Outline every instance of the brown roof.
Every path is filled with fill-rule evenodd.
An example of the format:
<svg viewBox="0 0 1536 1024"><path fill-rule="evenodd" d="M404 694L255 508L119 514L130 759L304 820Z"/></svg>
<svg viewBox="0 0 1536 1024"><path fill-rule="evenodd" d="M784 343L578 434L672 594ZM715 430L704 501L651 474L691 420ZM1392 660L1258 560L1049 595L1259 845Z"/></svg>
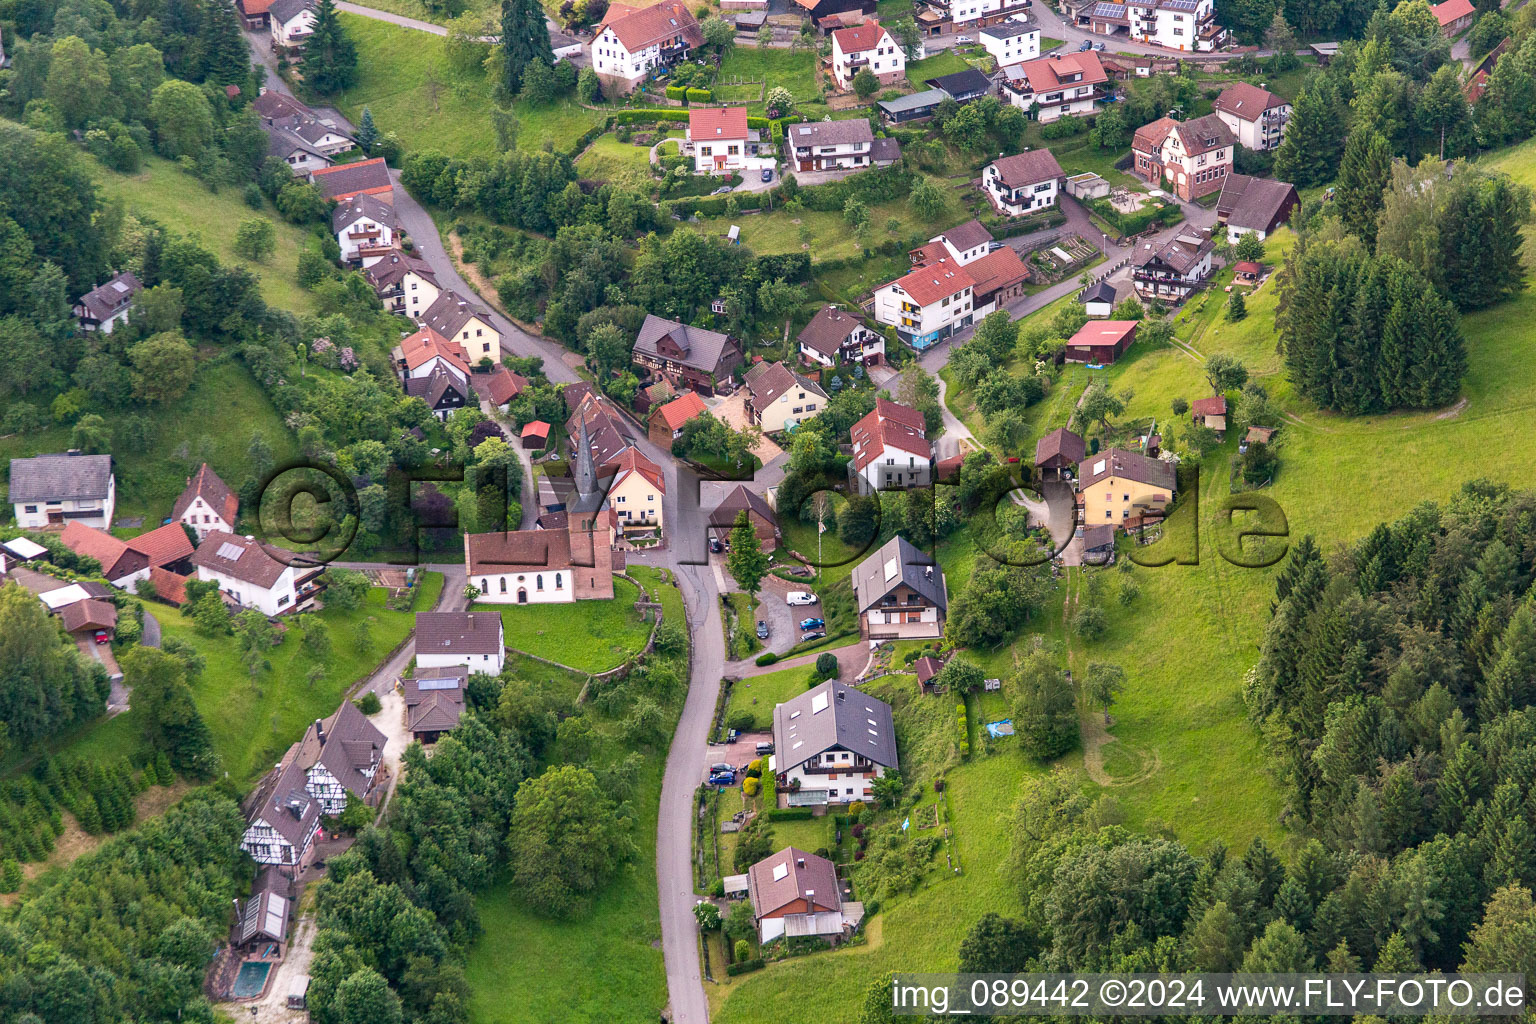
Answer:
<svg viewBox="0 0 1536 1024"><path fill-rule="evenodd" d="M302 849L320 821L320 804L308 794L304 769L297 762L298 744L293 744L275 770L264 777L248 803L248 822L259 816L295 848Z"/></svg>
<svg viewBox="0 0 1536 1024"><path fill-rule="evenodd" d="M323 766L347 791L361 798L366 796L373 784L365 772L380 765L386 738L351 701L345 699L331 716L308 725L300 741L288 752L294 764L306 772L317 765Z"/></svg>
<svg viewBox="0 0 1536 1024"><path fill-rule="evenodd" d="M1224 89L1212 104L1216 111L1226 112L1246 121L1258 120L1266 110L1289 105L1287 100L1262 88L1246 82L1237 82Z"/></svg>
<svg viewBox="0 0 1536 1024"><path fill-rule="evenodd" d="M1002 183L1009 188L1016 188L1035 184L1063 177L1064 173L1058 162L1049 149L1040 148L1004 157L992 162Z"/></svg>
<svg viewBox="0 0 1536 1024"><path fill-rule="evenodd" d="M1475 13L1475 8L1471 0L1446 0L1442 3L1432 6L1431 10L1435 15L1439 25L1443 28L1452 24Z"/></svg>
<svg viewBox="0 0 1536 1024"><path fill-rule="evenodd" d="M858 25L837 30L833 34L834 41L844 54L856 53L876 48L888 33L877 20L869 19Z"/></svg>
<svg viewBox="0 0 1536 1024"><path fill-rule="evenodd" d="M851 312L829 305L819 310L797 337L798 342L822 354L835 358L839 353L841 346L854 330L864 325L863 318Z"/></svg>
<svg viewBox="0 0 1536 1024"><path fill-rule="evenodd" d="M417 667L415 677L406 677L401 679L404 700L408 709L414 707L435 693L455 693L461 699L468 680L468 667L461 665L431 667Z"/></svg>
<svg viewBox="0 0 1536 1024"><path fill-rule="evenodd" d="M689 391L679 397L658 407L652 417L660 416L670 430L679 430L687 421L708 411L697 392Z"/></svg>
<svg viewBox="0 0 1536 1024"><path fill-rule="evenodd" d="M146 556L150 566L162 566L190 558L195 549L180 521L174 521L129 540L128 545Z"/></svg>
<svg viewBox="0 0 1536 1024"><path fill-rule="evenodd" d="M850 118L833 121L817 121L787 126L785 130L788 143L798 148L845 145L860 143L874 143L873 132L867 119L861 118Z"/></svg>
<svg viewBox="0 0 1536 1024"><path fill-rule="evenodd" d="M1036 444L1035 461L1037 466L1050 459L1059 457L1075 465L1082 460L1086 452L1086 446L1083 437L1065 428L1058 428L1043 436Z"/></svg>
<svg viewBox="0 0 1536 1024"><path fill-rule="evenodd" d="M694 142L716 139L745 139L748 135L748 127L746 107L694 108L689 111L689 139Z"/></svg>
<svg viewBox="0 0 1536 1024"><path fill-rule="evenodd" d="M841 901L834 864L829 860L793 847L787 847L751 866L748 872L749 893L755 917L767 917L800 899L808 904L808 912L841 910Z"/></svg>
<svg viewBox="0 0 1536 1024"><path fill-rule="evenodd" d="M1132 146L1133 150L1148 153L1157 151L1177 124L1173 119L1165 116L1138 128L1134 134Z"/></svg>
<svg viewBox="0 0 1536 1024"><path fill-rule="evenodd" d="M1230 130L1217 114L1208 114L1187 121L1175 123L1173 129L1179 136L1185 152L1191 155L1199 155L1213 150L1234 146L1235 140Z"/></svg>
<svg viewBox="0 0 1536 1024"><path fill-rule="evenodd" d="M76 554L95 559L101 564L104 576L111 581L146 568L148 564L147 556L106 531L87 526L78 520L70 520L60 536L61 542Z"/></svg>
<svg viewBox="0 0 1536 1024"><path fill-rule="evenodd" d="M466 535L470 575L490 573L501 574L512 572L570 569L571 564L571 537L566 530L537 529Z"/></svg>
<svg viewBox="0 0 1536 1024"><path fill-rule="evenodd" d="M633 350L635 354L661 359L659 345L668 338L682 354L682 358L675 360L685 366L705 372L725 374L741 360L741 351L737 342L729 335L648 314L638 333Z"/></svg>
<svg viewBox="0 0 1536 1024"><path fill-rule="evenodd" d="M508 403L522 392L528 385L528 380L502 366L488 374L478 374L471 377L470 382L477 394L498 406Z"/></svg>
<svg viewBox="0 0 1536 1024"><path fill-rule="evenodd" d="M974 282L967 270L947 258L916 268L906 275L890 283L908 295L920 306L928 306L972 286Z"/></svg>
<svg viewBox="0 0 1536 1024"><path fill-rule="evenodd" d="M876 408L859 420L850 430L854 451L854 463L856 470L862 470L881 455L888 444L904 451L917 452L927 451L931 454L931 443L925 439L925 419L918 410L881 398L876 401Z"/></svg>
<svg viewBox="0 0 1536 1024"><path fill-rule="evenodd" d="M606 474L612 470L616 473L612 486L616 485L630 474L637 473L648 481L659 492L664 494L666 490L665 482L660 468L636 448L632 446L626 448L613 460L602 467L602 472Z"/></svg>
<svg viewBox="0 0 1536 1024"><path fill-rule="evenodd" d="M823 399L827 397L820 387L813 382L789 369L781 362L762 364L765 368L752 376L747 382L752 406L760 414L787 391L797 386Z"/></svg>
<svg viewBox="0 0 1536 1024"><path fill-rule="evenodd" d="M1079 491L1084 490L1103 479L1117 477L1165 488L1172 493L1176 484L1176 474L1174 468L1167 462L1120 449L1108 449L1085 459L1078 467Z"/></svg>
<svg viewBox="0 0 1536 1024"><path fill-rule="evenodd" d="M675 0L667 0L654 6L635 9L617 3L610 6L602 23L595 34L601 35L604 29L611 29L628 51L634 53L656 43L681 37L691 46L701 46L703 37L696 19L682 3Z"/></svg>
<svg viewBox="0 0 1536 1024"><path fill-rule="evenodd" d="M154 585L159 598L175 605L185 604L186 599L185 588L188 577L157 566L150 569L149 581Z"/></svg>
<svg viewBox="0 0 1536 1024"><path fill-rule="evenodd" d="M66 606L59 610L59 617L66 631L71 633L85 630L114 629L117 621L117 609L109 602L99 600L85 599Z"/></svg>
<svg viewBox="0 0 1536 1024"><path fill-rule="evenodd" d="M455 292L444 290L421 315L420 322L425 326L437 331L444 338L454 339L472 318L478 318L494 331L496 329L489 309L476 299L463 296Z"/></svg>
<svg viewBox="0 0 1536 1024"><path fill-rule="evenodd" d="M467 612L417 612L415 622L416 647L419 653L478 654L498 654L503 649L503 629L500 614L496 612ZM501 534L470 534L467 540L497 537Z"/></svg>
<svg viewBox="0 0 1536 1024"><path fill-rule="evenodd" d="M1162 262L1181 274L1186 273L1200 262L1206 254L1214 249L1214 241L1207 232L1190 233L1182 231L1177 235L1161 244L1154 240L1143 242L1133 250L1132 261L1136 267L1143 267L1154 261Z"/></svg>
<svg viewBox="0 0 1536 1024"><path fill-rule="evenodd" d="M964 251L993 241L993 236L978 219L973 219L944 231L939 237L945 239L957 250Z"/></svg>
<svg viewBox="0 0 1536 1024"><path fill-rule="evenodd" d="M376 195L388 203L392 195L392 187L385 161L383 157L311 171L311 177L326 197L342 202L364 192Z"/></svg>
<svg viewBox="0 0 1536 1024"><path fill-rule="evenodd" d="M979 302L986 296L1003 288L1012 286L1028 279L1031 274L1015 249L1003 246L967 264L966 269L974 279L973 291Z"/></svg>
<svg viewBox="0 0 1536 1024"><path fill-rule="evenodd" d="M577 410L587 396L593 393L594 388L591 382L579 381L564 386L560 392L566 404L568 412L573 413Z"/></svg>
<svg viewBox="0 0 1536 1024"><path fill-rule="evenodd" d="M1067 341L1068 347L1116 348L1126 341L1127 336L1134 336L1138 326L1138 321L1101 320L1088 322Z"/></svg>
<svg viewBox="0 0 1536 1024"><path fill-rule="evenodd" d="M1262 264L1251 261L1239 261L1234 268L1237 273L1242 274L1256 275L1262 273L1263 269Z"/></svg>
<svg viewBox="0 0 1536 1024"><path fill-rule="evenodd" d="M914 663L914 670L919 683L925 684L940 672L944 664L932 656L923 656Z"/></svg>
<svg viewBox="0 0 1536 1024"><path fill-rule="evenodd" d="M737 515L741 510L760 516L772 525L776 523L775 513L764 497L742 485L738 484L708 516L711 527L728 528L734 526Z"/></svg>
<svg viewBox="0 0 1536 1024"><path fill-rule="evenodd" d="M451 393L457 396L459 403L468 404L469 388L464 376L455 370L447 369L439 363L427 377L410 377L404 383L404 390L407 395L420 398L431 408L435 410L455 403L451 402L445 403L445 398Z"/></svg>
<svg viewBox="0 0 1536 1024"><path fill-rule="evenodd" d="M1300 202L1294 184L1230 172L1225 179L1217 204L1218 216L1224 216L1228 225L1267 232L1279 223L1288 206Z"/></svg>
<svg viewBox="0 0 1536 1024"><path fill-rule="evenodd" d="M1278 428L1253 425L1249 425L1244 440L1247 442L1268 443L1271 439Z"/></svg>
<svg viewBox="0 0 1536 1024"><path fill-rule="evenodd" d="M1191 405L1191 411L1194 416L1224 416L1227 411L1227 402L1225 396L1218 395L1195 400Z"/></svg>
<svg viewBox="0 0 1536 1024"><path fill-rule="evenodd" d="M277 582L289 565L276 557L271 549L257 541L222 531L210 531L191 557L194 565L264 588L269 588Z"/></svg>
<svg viewBox="0 0 1536 1024"><path fill-rule="evenodd" d="M203 463L194 477L189 480L186 488L177 499L173 507L171 518L179 520L196 498L200 498L215 511L231 526L235 524L238 512L238 497L210 467L207 463Z"/></svg>
<svg viewBox="0 0 1536 1024"><path fill-rule="evenodd" d="M435 273L426 261L393 249L389 255L365 268L362 273L376 291L382 291L397 284L408 273L413 273L437 286Z"/></svg>
<svg viewBox="0 0 1536 1024"><path fill-rule="evenodd" d="M456 728L464 710L462 691L432 693L409 709L408 728L412 733L445 732Z"/></svg>
<svg viewBox="0 0 1536 1024"><path fill-rule="evenodd" d="M126 271L114 276L77 300L77 304L84 306L92 319L102 322L130 306L134 296L144 287L132 272Z"/></svg>

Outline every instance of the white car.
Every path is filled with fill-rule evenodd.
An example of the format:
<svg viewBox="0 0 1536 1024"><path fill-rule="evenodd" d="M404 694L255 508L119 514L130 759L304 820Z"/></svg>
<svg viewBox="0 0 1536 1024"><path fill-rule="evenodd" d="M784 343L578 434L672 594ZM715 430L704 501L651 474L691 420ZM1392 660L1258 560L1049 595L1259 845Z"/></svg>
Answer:
<svg viewBox="0 0 1536 1024"><path fill-rule="evenodd" d="M955 36L955 41L958 43L968 44L973 42L972 36L964 35Z"/></svg>
<svg viewBox="0 0 1536 1024"><path fill-rule="evenodd" d="M816 594L810 592L796 591L787 593L786 598L787 604L791 606L804 606L817 604L819 600Z"/></svg>

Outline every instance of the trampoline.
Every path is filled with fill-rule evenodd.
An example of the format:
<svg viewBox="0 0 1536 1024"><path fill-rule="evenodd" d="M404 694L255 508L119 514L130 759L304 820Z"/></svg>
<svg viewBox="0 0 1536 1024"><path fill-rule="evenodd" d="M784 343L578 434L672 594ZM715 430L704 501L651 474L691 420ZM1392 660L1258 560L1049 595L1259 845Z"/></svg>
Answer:
<svg viewBox="0 0 1536 1024"><path fill-rule="evenodd" d="M242 964L230 992L230 997L236 999L258 997L264 989L272 963L251 961Z"/></svg>

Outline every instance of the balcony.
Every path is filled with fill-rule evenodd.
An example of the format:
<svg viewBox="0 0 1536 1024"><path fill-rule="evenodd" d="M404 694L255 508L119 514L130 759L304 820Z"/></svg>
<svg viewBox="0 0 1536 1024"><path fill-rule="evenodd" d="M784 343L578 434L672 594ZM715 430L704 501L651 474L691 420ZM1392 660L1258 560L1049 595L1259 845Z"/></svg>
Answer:
<svg viewBox="0 0 1536 1024"><path fill-rule="evenodd" d="M853 772L871 771L875 766L872 761L857 755L852 763L843 763L828 765L802 765L799 770L806 775L826 775Z"/></svg>

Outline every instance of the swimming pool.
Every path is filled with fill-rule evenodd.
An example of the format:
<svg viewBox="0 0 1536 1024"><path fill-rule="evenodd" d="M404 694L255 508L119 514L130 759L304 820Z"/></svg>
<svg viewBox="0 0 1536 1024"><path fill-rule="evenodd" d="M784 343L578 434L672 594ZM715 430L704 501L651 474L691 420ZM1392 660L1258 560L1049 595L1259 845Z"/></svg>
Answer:
<svg viewBox="0 0 1536 1024"><path fill-rule="evenodd" d="M264 988L268 974L272 966L269 962L252 962L242 964L229 994L233 999L250 998L260 995Z"/></svg>

